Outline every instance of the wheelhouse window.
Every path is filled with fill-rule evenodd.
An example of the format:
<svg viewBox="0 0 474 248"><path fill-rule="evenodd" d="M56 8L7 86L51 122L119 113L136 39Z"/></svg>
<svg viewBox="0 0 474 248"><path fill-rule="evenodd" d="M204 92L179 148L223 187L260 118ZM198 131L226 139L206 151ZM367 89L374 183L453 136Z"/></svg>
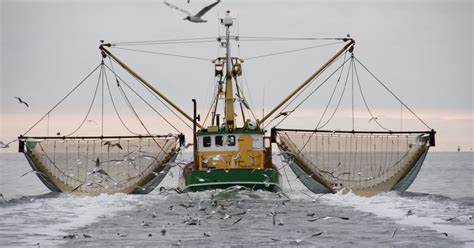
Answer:
<svg viewBox="0 0 474 248"><path fill-rule="evenodd" d="M207 136L203 137L203 146L206 147L210 147L211 145L211 138L210 136Z"/></svg>
<svg viewBox="0 0 474 248"><path fill-rule="evenodd" d="M235 146L235 136L233 135L229 135L227 138L227 146Z"/></svg>
<svg viewBox="0 0 474 248"><path fill-rule="evenodd" d="M223 136L215 136L215 146L218 147L223 146Z"/></svg>

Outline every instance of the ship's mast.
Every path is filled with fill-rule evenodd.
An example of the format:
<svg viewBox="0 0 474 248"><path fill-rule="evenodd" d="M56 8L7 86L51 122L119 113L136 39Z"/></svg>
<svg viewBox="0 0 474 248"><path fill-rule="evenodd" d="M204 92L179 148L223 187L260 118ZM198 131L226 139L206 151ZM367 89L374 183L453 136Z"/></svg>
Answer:
<svg viewBox="0 0 474 248"><path fill-rule="evenodd" d="M228 131L234 129L235 123L234 100L232 84L233 75L231 54L230 35L230 28L233 24L233 20L230 15L230 11L227 11L226 16L222 19L222 23L225 27L226 31L226 40L225 44L226 48L226 75L225 98L225 108L226 130Z"/></svg>

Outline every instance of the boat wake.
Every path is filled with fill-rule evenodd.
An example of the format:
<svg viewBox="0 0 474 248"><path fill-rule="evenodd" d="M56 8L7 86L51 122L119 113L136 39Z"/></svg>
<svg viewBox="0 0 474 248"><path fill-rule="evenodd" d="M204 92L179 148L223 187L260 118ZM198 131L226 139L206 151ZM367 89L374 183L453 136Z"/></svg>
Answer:
<svg viewBox="0 0 474 248"><path fill-rule="evenodd" d="M104 194L94 197L78 197L56 193L50 193L31 197L24 196L16 199L11 199L0 205L0 218L2 221L2 228L0 242L0 246L19 246L40 244L43 245L56 245L62 242L64 235L68 234L68 231L83 227L106 218L110 218L120 211L126 211L140 204L142 200L139 195L130 195L122 194L108 195Z"/></svg>
<svg viewBox="0 0 474 248"><path fill-rule="evenodd" d="M329 194L323 197L325 203L336 206L347 206L359 211L370 213L380 217L392 219L398 224L406 226L428 227L438 232L442 235L464 242L474 242L474 234L473 230L474 224L472 217L474 213L473 202L473 198L469 201L465 200L459 201L454 200L448 197L437 195L406 192L407 193L388 192L372 197L362 197L349 193L345 194L341 193L333 194Z"/></svg>

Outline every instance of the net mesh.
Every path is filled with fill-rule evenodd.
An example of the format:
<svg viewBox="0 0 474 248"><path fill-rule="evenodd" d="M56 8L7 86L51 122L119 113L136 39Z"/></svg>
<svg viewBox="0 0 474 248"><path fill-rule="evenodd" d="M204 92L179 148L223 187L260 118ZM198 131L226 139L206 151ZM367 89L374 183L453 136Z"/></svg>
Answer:
<svg viewBox="0 0 474 248"><path fill-rule="evenodd" d="M34 169L40 172L40 175L46 177L49 182L53 184L63 192L73 192L93 195L103 193L130 193L146 189L142 187L160 173L176 152L179 142L177 137L172 136L168 137L147 137L111 139L106 138L98 139L45 139L41 140L35 139L26 139L25 144L27 149L26 154L34 165Z"/></svg>
<svg viewBox="0 0 474 248"><path fill-rule="evenodd" d="M425 151L429 148L428 135L424 134L378 134L315 132L298 132L278 131L279 147L291 161L296 163L308 176L316 180L331 191L335 192L341 189L349 189L359 195L372 195L377 193L391 190L413 167Z"/></svg>

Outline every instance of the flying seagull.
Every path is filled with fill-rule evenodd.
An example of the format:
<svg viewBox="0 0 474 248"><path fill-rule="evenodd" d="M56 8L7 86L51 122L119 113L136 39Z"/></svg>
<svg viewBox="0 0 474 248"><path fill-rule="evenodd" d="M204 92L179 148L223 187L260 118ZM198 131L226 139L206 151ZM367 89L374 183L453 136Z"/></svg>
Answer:
<svg viewBox="0 0 474 248"><path fill-rule="evenodd" d="M29 107L28 103L24 101L19 97L13 97L17 99L20 104L25 104L26 107Z"/></svg>
<svg viewBox="0 0 474 248"><path fill-rule="evenodd" d="M217 0L216 2L209 5L205 7L197 13L198 14L193 15L189 12L178 7L172 4L165 1L164 0L164 4L171 8L177 9L178 10L186 14L188 16L182 20L187 20L191 22L198 23L208 22L206 21L208 20L203 20L201 17L220 2L220 0Z"/></svg>
<svg viewBox="0 0 474 248"><path fill-rule="evenodd" d="M14 140L10 142L5 144L4 142L0 141L0 148L9 148L10 146L9 145L15 141L17 140Z"/></svg>
<svg viewBox="0 0 474 248"><path fill-rule="evenodd" d="M242 97L238 95L237 94L235 100L236 100L241 103L248 109L250 109L250 107L248 103L245 98Z"/></svg>
<svg viewBox="0 0 474 248"><path fill-rule="evenodd" d="M381 115L379 116L372 116L369 120L368 122L371 122L372 120L376 121L378 118L383 117L385 116Z"/></svg>
<svg viewBox="0 0 474 248"><path fill-rule="evenodd" d="M123 148L120 144L119 142L113 143L111 141L107 141L102 145L106 145L110 148L114 146L116 146L120 149L123 150Z"/></svg>

